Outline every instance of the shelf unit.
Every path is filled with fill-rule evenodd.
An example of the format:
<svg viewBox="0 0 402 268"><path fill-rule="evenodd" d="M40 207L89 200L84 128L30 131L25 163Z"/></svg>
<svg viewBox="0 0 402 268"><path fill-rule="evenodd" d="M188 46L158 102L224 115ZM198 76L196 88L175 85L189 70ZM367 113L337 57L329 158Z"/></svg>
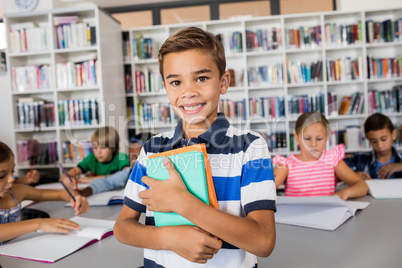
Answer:
<svg viewBox="0 0 402 268"><path fill-rule="evenodd" d="M234 70L236 80L243 75L243 82L229 88L228 93L220 98L234 101L245 99L246 120L235 118L230 120L239 127L246 127L264 133L282 132L286 134L286 140L290 141L297 116L290 113L288 98L300 95L316 95L323 94L324 103L324 113L329 120L333 130L341 130L351 125L357 125L362 126L365 119L370 113L367 104L369 100L369 91L374 89L381 91L390 90L393 86L402 84L402 75L386 78L368 78L366 60L368 56L379 57L402 57L402 36L396 41L385 43L375 42L371 44L366 42L366 21L383 21L388 19L395 20L402 18L402 9L390 9L386 10L336 12L326 12L296 15L288 15L202 22L189 24L155 26L142 28L134 28L123 31L124 53L124 63L126 75L126 81L130 81L126 74L131 75L132 92L126 94L127 107L141 103L155 103L168 102L167 96L162 93L140 93L137 88L135 72L149 69L158 70L157 53L160 46L168 36L188 26L200 27L217 35L230 35L234 32L241 32L242 50L231 50L226 47L227 68ZM260 116L250 116L250 108L249 98L276 97L284 99L284 116L272 118L264 118ZM321 73L317 79L307 83L289 83L287 79L287 62L293 62L309 64L318 60L322 61ZM338 59L348 57L356 61L356 65L360 64L360 77L344 79L340 81L329 81L328 74L327 59ZM250 83L250 74L247 70L251 67L256 67L265 65L272 66L282 63L284 79L281 83ZM253 51L247 51L247 31L256 32L261 29L268 29L268 33L272 33L275 28L277 41L281 37L282 42L274 49L265 50L260 48ZM330 35L326 36L327 29L331 24L347 26L351 25L360 31L353 42L329 42ZM341 104L341 97L349 95L355 92L360 92L364 103L360 114L344 115L337 114ZM140 59L134 56L133 40L140 37L153 39L154 57L147 59ZM131 111L136 122L129 128L138 133L149 131L154 133L174 129L175 123L166 125L155 123L144 126L138 124L140 115L136 107ZM291 38L285 36L289 29L297 29L301 26L306 27L302 29L311 35L309 39L318 40L298 49L294 44L289 46L287 42ZM402 112L397 112L387 113L395 125L402 125ZM273 153L288 154L292 153L288 141L283 149L274 150ZM334 103L329 103L328 94L337 95L335 114L329 108L334 107ZM369 151L368 145L357 148L348 148L346 152ZM320 27L320 31L312 32L313 27Z"/></svg>
<svg viewBox="0 0 402 268"><path fill-rule="evenodd" d="M34 163L33 168L40 169L41 173L50 174L57 176L62 174L57 162L61 163L68 168L75 166L80 159L73 161L64 160L63 143L69 141L75 145L89 140L95 129L101 126L110 125L116 127L122 135L121 140L124 145L126 129L124 124L125 110L121 105L125 100L123 75L121 53L122 55L121 31L120 24L110 16L95 5L90 5L85 7L56 9L23 13L5 14L6 31L14 30L25 24L27 28L34 26L36 31L34 37L26 30L26 37L13 37L10 33L7 37L7 64L9 84L9 92L13 108L11 115L15 124L13 130L15 143L13 147L16 157L16 174L20 175L24 174L31 168L30 163L17 161L23 158L22 153L18 151L18 144L22 141L34 139L40 141L58 143L51 155L57 155L57 161L45 161L44 165ZM29 98L38 99L53 104L53 110L50 114L54 121L40 127L24 124L19 121L18 101ZM60 122L70 115L57 107L65 101L72 99L83 100L96 100L98 107L98 121L84 121L82 117L84 112L93 111L94 107L86 110L78 101L74 109L73 118L78 121ZM46 66L46 71L42 72L37 78L41 83L32 84L32 77L26 76L16 78L14 69L36 66L38 74L38 66ZM65 28L61 35L55 22L55 18L77 16L80 21ZM73 66L69 78L70 84L62 87L60 83L63 79L62 74L58 72L58 65L69 63ZM73 48L60 48L60 40L67 42L67 37L78 40L81 34L84 43L75 44ZM25 42L27 49L22 49L15 46L16 41L22 40L22 47ZM88 28L78 30L84 24ZM15 79L19 79L18 86L12 85L17 83ZM24 34L23 30L13 32ZM23 81L28 81L25 86ZM82 25L77 26L81 21Z"/></svg>

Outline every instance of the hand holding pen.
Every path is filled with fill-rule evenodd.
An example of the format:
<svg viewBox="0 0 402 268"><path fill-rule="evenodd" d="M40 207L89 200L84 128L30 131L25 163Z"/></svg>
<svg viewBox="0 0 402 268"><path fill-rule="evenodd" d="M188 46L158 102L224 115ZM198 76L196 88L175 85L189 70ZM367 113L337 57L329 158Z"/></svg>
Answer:
<svg viewBox="0 0 402 268"><path fill-rule="evenodd" d="M74 209L75 211L75 215L78 215L87 212L89 208L89 204L86 198L80 195L76 192L72 190L69 189L63 182L64 181L60 181L65 190L71 198L71 205Z"/></svg>

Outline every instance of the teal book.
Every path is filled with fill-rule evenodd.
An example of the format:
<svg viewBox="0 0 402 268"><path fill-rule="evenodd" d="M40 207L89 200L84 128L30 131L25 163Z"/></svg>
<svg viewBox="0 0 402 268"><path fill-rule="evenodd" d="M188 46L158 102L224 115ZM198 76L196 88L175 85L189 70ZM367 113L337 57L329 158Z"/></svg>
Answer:
<svg viewBox="0 0 402 268"><path fill-rule="evenodd" d="M205 165L203 152L197 151L188 152L167 156L173 163L176 169L181 176L187 187L188 191L205 203L209 205L209 199ZM159 226L194 225L191 221L176 213L154 212L155 225ZM165 180L169 178L169 174L163 164L163 160L164 156L152 158L147 160L147 172L149 177L160 180Z"/></svg>

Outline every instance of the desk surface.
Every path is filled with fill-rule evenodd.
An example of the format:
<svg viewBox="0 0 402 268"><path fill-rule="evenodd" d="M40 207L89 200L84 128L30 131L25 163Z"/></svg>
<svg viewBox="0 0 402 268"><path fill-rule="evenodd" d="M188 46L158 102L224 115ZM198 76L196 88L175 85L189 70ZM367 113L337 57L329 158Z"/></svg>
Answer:
<svg viewBox="0 0 402 268"><path fill-rule="evenodd" d="M269 258L258 258L259 267L285 268L302 267L315 268L328 267L400 267L402 260L402 255L399 251L402 247L402 199L384 200L375 200L367 196L357 200L362 201L367 201L371 203L364 211L358 211L356 215L348 220L333 232L280 224L276 224L277 232L276 248ZM20 267L38 268L43 267L110 267L118 265L120 267L138 267L142 265L143 250L121 244L116 240L114 236L110 236L90 246L68 256L52 264L49 264L9 257L0 256L0 263L3 268ZM46 202L33 205L37 208L47 212L53 217L64 217L69 218L74 216L71 208L64 208L64 202ZM82 215L86 217L109 219L115 220L120 212L120 204L106 207L91 207L89 213Z"/></svg>

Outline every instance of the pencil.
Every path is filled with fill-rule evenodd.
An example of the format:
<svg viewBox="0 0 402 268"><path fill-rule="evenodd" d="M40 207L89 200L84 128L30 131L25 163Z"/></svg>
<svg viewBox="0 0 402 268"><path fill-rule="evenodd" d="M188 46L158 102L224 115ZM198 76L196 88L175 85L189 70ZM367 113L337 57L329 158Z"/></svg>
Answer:
<svg viewBox="0 0 402 268"><path fill-rule="evenodd" d="M72 178L71 178L64 168L61 163L58 163L58 164L61 168L63 173L67 176L71 183L72 182L73 182Z"/></svg>
<svg viewBox="0 0 402 268"><path fill-rule="evenodd" d="M70 196L73 200L75 203L76 201L76 199L75 198L66 185L61 181L60 182Z"/></svg>
<svg viewBox="0 0 402 268"><path fill-rule="evenodd" d="M77 192L79 192L78 183L76 173L75 167L73 170L74 170L74 177L76 189Z"/></svg>

